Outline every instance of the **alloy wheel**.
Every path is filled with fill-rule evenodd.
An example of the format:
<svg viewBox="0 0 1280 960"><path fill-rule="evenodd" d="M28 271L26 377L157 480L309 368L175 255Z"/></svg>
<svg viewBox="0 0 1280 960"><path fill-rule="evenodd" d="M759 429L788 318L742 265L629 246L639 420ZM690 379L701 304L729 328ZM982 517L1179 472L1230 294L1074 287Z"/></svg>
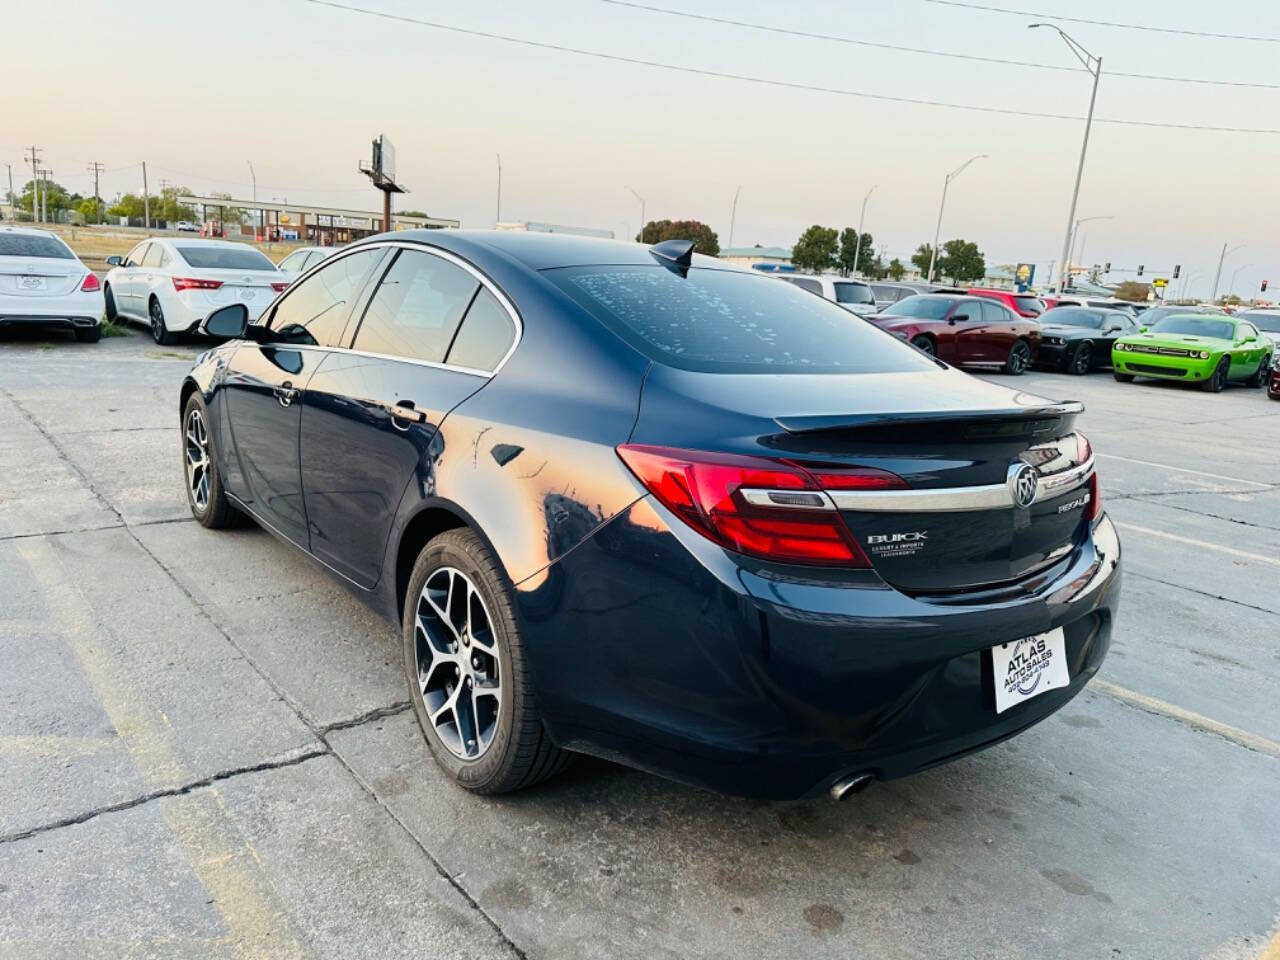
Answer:
<svg viewBox="0 0 1280 960"><path fill-rule="evenodd" d="M1029 364L1029 349L1024 341L1018 340L1011 347L1007 362L1007 369L1010 374L1018 375L1024 373Z"/></svg>
<svg viewBox="0 0 1280 960"><path fill-rule="evenodd" d="M154 299L151 303L149 311L153 338L157 343L163 343L166 331L162 311L158 303Z"/></svg>
<svg viewBox="0 0 1280 960"><path fill-rule="evenodd" d="M210 493L210 480L209 476L210 458L208 433L201 412L197 409L192 409L188 415L185 432L186 470L188 487L192 501L198 513L204 513L208 508Z"/></svg>
<svg viewBox="0 0 1280 960"><path fill-rule="evenodd" d="M491 746L498 729L505 692L497 642L486 603L473 582L457 568L445 566L428 575L417 603L414 642L418 689L430 724L439 741L455 756L466 761L477 761Z"/></svg>
<svg viewBox="0 0 1280 960"><path fill-rule="evenodd" d="M935 351L933 342L928 336L918 336L911 340L911 344L924 353L930 356L935 356Z"/></svg>
<svg viewBox="0 0 1280 960"><path fill-rule="evenodd" d="M1072 372L1078 375L1086 374L1089 371L1091 358L1091 346L1087 343L1083 343L1078 347L1073 355L1072 362Z"/></svg>

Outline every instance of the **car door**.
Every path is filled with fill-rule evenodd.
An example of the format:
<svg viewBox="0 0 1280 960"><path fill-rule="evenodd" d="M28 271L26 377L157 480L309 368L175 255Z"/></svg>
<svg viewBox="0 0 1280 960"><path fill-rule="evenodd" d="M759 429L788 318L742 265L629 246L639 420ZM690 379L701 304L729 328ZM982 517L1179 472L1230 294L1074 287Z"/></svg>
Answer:
<svg viewBox="0 0 1280 960"><path fill-rule="evenodd" d="M439 428L449 411L488 382L489 372L499 362L466 351L476 332L505 325L506 346L514 340L516 326L512 314L474 270L456 257L424 248L399 248L360 318L350 351L332 351L310 381L303 409L301 429L301 465L313 554L362 587L371 588L381 576L384 552L397 509L410 484L419 484L424 496L434 489L434 463L441 455ZM464 362L450 363L451 350Z"/></svg>
<svg viewBox="0 0 1280 960"><path fill-rule="evenodd" d="M982 332L985 326L982 302L975 298L959 300L946 318L951 337L954 362L961 363L982 362L984 358L984 350L982 344ZM940 349L939 356L945 360Z"/></svg>
<svg viewBox="0 0 1280 960"><path fill-rule="evenodd" d="M1252 324L1246 321L1242 321L1237 324L1235 345L1232 354L1230 377L1243 379L1253 375L1262 361L1264 346L1257 330Z"/></svg>
<svg viewBox="0 0 1280 960"><path fill-rule="evenodd" d="M146 318L145 309L139 307L140 299L139 281L142 268L142 262L151 243L146 240L133 248L126 256L121 265L121 272L113 284L112 290L117 310L133 317Z"/></svg>
<svg viewBox="0 0 1280 960"><path fill-rule="evenodd" d="M134 277L134 293L141 315L149 316L151 294L159 293L158 289L162 281L169 283L164 268L171 258L161 242L153 241L149 246Z"/></svg>
<svg viewBox="0 0 1280 960"><path fill-rule="evenodd" d="M997 301L991 300L982 302L983 320L983 329L978 333L977 342L984 362L1005 362L1009 355L1010 349L1028 322L1012 310Z"/></svg>
<svg viewBox="0 0 1280 960"><path fill-rule="evenodd" d="M224 382L228 443L227 486L258 518L304 548L310 543L299 466L299 436L302 401L309 380L331 349L341 347L351 311L387 250L376 246L344 256L290 289L272 308L261 342L249 339L239 345L230 360Z"/></svg>

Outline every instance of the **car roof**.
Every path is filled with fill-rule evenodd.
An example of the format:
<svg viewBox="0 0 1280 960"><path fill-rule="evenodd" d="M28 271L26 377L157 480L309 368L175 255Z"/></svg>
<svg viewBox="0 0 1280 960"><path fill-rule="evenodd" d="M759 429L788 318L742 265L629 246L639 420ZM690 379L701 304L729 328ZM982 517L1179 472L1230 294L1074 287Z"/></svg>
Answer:
<svg viewBox="0 0 1280 960"><path fill-rule="evenodd" d="M31 236L51 236L57 239L62 240L55 232L37 228L6 225L0 228L6 232L15 234Z"/></svg>

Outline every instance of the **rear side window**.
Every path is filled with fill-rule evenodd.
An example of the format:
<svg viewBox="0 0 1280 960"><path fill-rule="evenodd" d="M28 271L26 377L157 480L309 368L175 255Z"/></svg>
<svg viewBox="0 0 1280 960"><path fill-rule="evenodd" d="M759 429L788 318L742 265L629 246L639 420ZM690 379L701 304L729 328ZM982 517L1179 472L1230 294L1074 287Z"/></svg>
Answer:
<svg viewBox="0 0 1280 960"><path fill-rule="evenodd" d="M594 266L551 269L543 273L595 318L644 355L656 361L683 369L717 373L840 373L917 371L935 368L915 350L831 302L765 276L716 269L694 268L686 276L656 264L649 266Z"/></svg>
<svg viewBox="0 0 1280 960"><path fill-rule="evenodd" d="M339 347L352 302L360 292L367 276L384 252L380 247L338 258L292 287L276 308L270 323L271 328L290 342Z"/></svg>
<svg viewBox="0 0 1280 960"><path fill-rule="evenodd" d="M157 243L152 243L148 249L142 261L142 266L147 267L156 267L160 266L163 252L163 247Z"/></svg>
<svg viewBox="0 0 1280 960"><path fill-rule="evenodd" d="M862 304L874 304L875 298L870 288L864 284L843 282L834 284L835 298L837 303Z"/></svg>
<svg viewBox="0 0 1280 960"><path fill-rule="evenodd" d="M0 232L0 256L8 256L61 259L75 259L74 254L61 241L49 236L17 234Z"/></svg>
<svg viewBox="0 0 1280 960"><path fill-rule="evenodd" d="M469 272L439 257L418 251L402 250L380 284L369 304L356 336L354 348L362 351L431 362L443 362L458 325L476 293L479 283Z"/></svg>
<svg viewBox="0 0 1280 960"><path fill-rule="evenodd" d="M223 269L276 270L275 266L267 257L257 250L248 247L241 249L231 247L186 245L177 247L178 252L190 266L202 269Z"/></svg>
<svg viewBox="0 0 1280 960"><path fill-rule="evenodd" d="M1010 322L1013 318L1011 312L1001 304L993 300L983 299L981 303L982 319L983 323L997 324Z"/></svg>
<svg viewBox="0 0 1280 960"><path fill-rule="evenodd" d="M1025 313L1037 316L1044 312L1045 307L1044 303L1037 298L1032 296L1018 296L1013 299L1019 310Z"/></svg>
<svg viewBox="0 0 1280 960"><path fill-rule="evenodd" d="M467 313L448 353L446 361L450 364L479 370L492 371L500 363L514 341L516 333L514 324L509 314L489 290L481 288Z"/></svg>
<svg viewBox="0 0 1280 960"><path fill-rule="evenodd" d="M788 277L786 281L808 292L820 296L822 295L822 288L819 281L800 278L793 279Z"/></svg>

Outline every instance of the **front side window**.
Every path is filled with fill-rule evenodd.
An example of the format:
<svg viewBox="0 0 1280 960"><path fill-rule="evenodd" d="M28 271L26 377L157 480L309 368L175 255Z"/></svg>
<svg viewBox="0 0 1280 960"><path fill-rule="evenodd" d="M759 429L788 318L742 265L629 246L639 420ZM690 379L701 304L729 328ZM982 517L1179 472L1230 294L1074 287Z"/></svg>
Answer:
<svg viewBox="0 0 1280 960"><path fill-rule="evenodd" d="M1104 314L1099 311L1076 307L1057 307L1044 313L1040 318L1041 322L1045 324L1056 324L1093 329L1100 329L1103 324Z"/></svg>
<svg viewBox="0 0 1280 960"><path fill-rule="evenodd" d="M368 275L384 252L382 248L372 248L337 259L291 288L275 309L270 324L271 329L282 339L289 342L340 347L348 314Z"/></svg>
<svg viewBox="0 0 1280 960"><path fill-rule="evenodd" d="M301 272L304 268L304 264L309 254L305 251L301 251L290 255L283 260L279 265L280 270L286 272Z"/></svg>
<svg viewBox="0 0 1280 960"><path fill-rule="evenodd" d="M55 237L41 235L14 233L0 233L0 256L64 259L75 259L74 255L68 247Z"/></svg>
<svg viewBox="0 0 1280 960"><path fill-rule="evenodd" d="M935 367L917 351L833 303L766 276L726 270L693 267L684 274L656 264L556 268L543 274L598 321L647 358L676 368L712 373L845 373L923 371Z"/></svg>
<svg viewBox="0 0 1280 960"><path fill-rule="evenodd" d="M276 271L276 267L268 258L259 251L248 247L227 247L212 245L184 245L176 248L178 252L190 266L200 269L258 270Z"/></svg>
<svg viewBox="0 0 1280 960"><path fill-rule="evenodd" d="M413 250L401 250L371 299L357 333L354 346L356 350L415 360L443 362L458 325L476 293L480 283L469 272L438 256Z"/></svg>
<svg viewBox="0 0 1280 960"><path fill-rule="evenodd" d="M461 324L447 355L447 364L492 372L505 356L515 339L516 329L511 317L490 290L481 288Z"/></svg>
<svg viewBox="0 0 1280 960"><path fill-rule="evenodd" d="M870 287L860 283L838 282L834 284L836 302L852 304L875 304L875 297Z"/></svg>
<svg viewBox="0 0 1280 960"><path fill-rule="evenodd" d="M1239 324L1238 335L1240 339L1245 339L1251 336L1256 339L1258 335L1258 331L1249 323L1245 322Z"/></svg>
<svg viewBox="0 0 1280 960"><path fill-rule="evenodd" d="M140 266L151 244L144 242L135 247L126 257L123 266Z"/></svg>

